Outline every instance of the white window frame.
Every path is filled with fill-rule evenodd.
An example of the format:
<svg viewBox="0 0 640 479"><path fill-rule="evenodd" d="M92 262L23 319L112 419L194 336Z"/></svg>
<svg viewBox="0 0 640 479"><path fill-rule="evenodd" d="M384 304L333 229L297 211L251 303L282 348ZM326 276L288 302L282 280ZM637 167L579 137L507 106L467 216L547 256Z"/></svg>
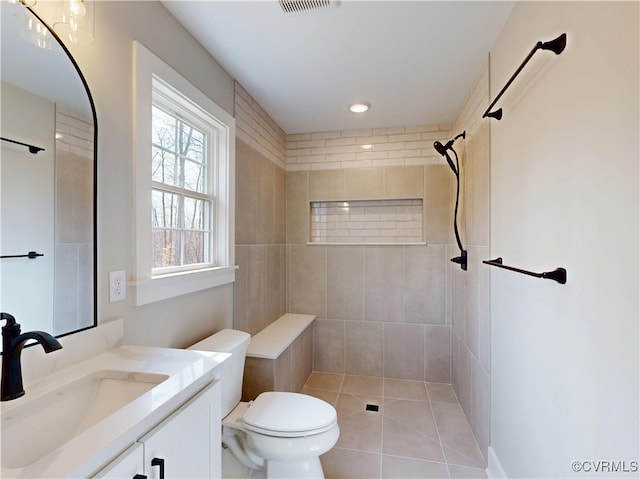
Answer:
<svg viewBox="0 0 640 479"><path fill-rule="evenodd" d="M139 43L133 41L133 156L134 170L135 266L134 279L129 283L133 288L135 305L142 305L175 297L234 282L235 278L234 253L234 238L235 130L235 119L164 62ZM214 265L204 265L195 269L189 268L156 275L152 270L151 173L151 113L154 85L162 87L162 94L170 94L177 103L186 99L199 107L201 115L215 119L217 157L216 170L212 177L215 182L214 223Z"/></svg>

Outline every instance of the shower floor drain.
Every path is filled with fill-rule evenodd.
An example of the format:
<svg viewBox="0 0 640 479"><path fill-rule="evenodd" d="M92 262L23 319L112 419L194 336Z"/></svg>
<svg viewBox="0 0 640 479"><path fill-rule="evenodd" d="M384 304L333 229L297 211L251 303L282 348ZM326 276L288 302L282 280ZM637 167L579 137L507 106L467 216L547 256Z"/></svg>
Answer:
<svg viewBox="0 0 640 479"><path fill-rule="evenodd" d="M379 405L371 404L366 404L365 410L368 411L379 412Z"/></svg>

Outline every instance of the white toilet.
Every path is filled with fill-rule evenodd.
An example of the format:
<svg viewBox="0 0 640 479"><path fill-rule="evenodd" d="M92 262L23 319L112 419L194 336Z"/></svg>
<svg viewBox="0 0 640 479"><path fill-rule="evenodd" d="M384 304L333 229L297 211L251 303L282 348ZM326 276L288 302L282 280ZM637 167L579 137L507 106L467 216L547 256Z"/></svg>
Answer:
<svg viewBox="0 0 640 479"><path fill-rule="evenodd" d="M329 404L317 398L302 394L287 392L264 392L251 402L240 402L246 352L251 336L245 332L225 329L193 345L189 349L232 353L231 357L224 363L221 373L222 385L222 441L229 449L237 460L247 467L256 470L263 470L267 478L324 478L319 457L334 446L339 436L336 410Z"/></svg>

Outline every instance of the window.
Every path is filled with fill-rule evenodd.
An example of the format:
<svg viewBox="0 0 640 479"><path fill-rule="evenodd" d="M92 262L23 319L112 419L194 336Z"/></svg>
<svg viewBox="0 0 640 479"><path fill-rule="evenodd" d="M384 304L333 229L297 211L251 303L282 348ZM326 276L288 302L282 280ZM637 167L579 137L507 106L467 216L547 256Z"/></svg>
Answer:
<svg viewBox="0 0 640 479"><path fill-rule="evenodd" d="M234 175L234 119L177 73L141 45L134 41L134 89L136 225L136 268L134 286L136 304L140 305L232 282L235 277L233 262L233 197L231 193Z"/></svg>
<svg viewBox="0 0 640 479"><path fill-rule="evenodd" d="M152 187L152 244L153 272L160 273L205 264L213 264L212 246L213 218L215 196L209 176L216 159L210 153L209 144L215 135L203 125L197 125L195 118L183 119L174 110L171 104L164 103L161 96L156 97L154 88L154 100L152 108L152 158L151 165Z"/></svg>

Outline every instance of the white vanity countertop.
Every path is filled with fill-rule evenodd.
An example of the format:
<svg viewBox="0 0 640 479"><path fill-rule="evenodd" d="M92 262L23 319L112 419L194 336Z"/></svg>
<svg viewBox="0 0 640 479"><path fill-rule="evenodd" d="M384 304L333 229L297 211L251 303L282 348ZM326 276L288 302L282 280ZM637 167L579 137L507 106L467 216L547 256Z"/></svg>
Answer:
<svg viewBox="0 0 640 479"><path fill-rule="evenodd" d="M129 371L167 375L167 379L114 413L83 432L56 450L34 463L20 469L0 468L1 478L24 477L56 478L69 477L86 477L94 474L128 447L219 375L219 367L231 354L189 350L135 346L119 346L98 355L56 372L38 381L25 385L26 395L16 400L0 403L0 413L5 414L12 409L75 380L97 371L106 370ZM1 441L11 441L11 438L3 435ZM42 431L42 434L55 434L55 431Z"/></svg>

